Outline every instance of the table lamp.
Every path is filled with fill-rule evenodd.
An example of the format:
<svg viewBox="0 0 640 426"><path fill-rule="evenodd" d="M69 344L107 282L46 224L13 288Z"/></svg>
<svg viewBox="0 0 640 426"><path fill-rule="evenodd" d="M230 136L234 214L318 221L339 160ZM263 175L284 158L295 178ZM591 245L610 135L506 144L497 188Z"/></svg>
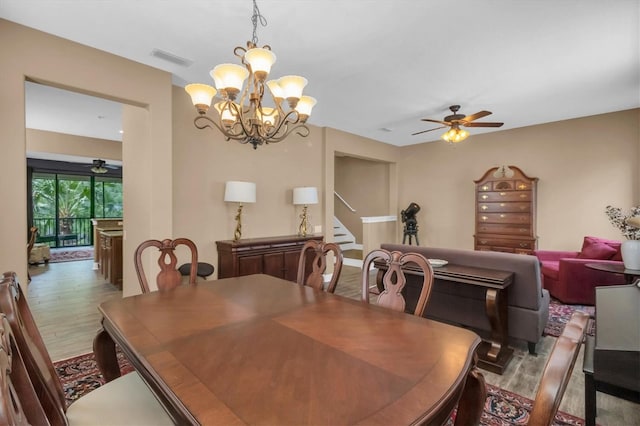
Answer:
<svg viewBox="0 0 640 426"><path fill-rule="evenodd" d="M225 187L224 202L235 202L239 203L238 209L235 218L236 222L237 222L234 234L234 241L240 240L241 236L241 216L243 205L243 203L256 203L256 183L237 181L227 181Z"/></svg>
<svg viewBox="0 0 640 426"><path fill-rule="evenodd" d="M299 187L293 189L293 205L303 205L303 211L300 217L302 220L299 229L298 236L305 236L310 233L307 210L309 204L317 204L318 200L317 187Z"/></svg>

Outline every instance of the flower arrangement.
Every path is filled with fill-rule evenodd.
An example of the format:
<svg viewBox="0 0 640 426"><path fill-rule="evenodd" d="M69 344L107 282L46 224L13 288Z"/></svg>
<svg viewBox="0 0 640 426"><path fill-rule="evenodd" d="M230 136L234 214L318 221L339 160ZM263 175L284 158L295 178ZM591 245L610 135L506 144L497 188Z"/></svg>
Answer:
<svg viewBox="0 0 640 426"><path fill-rule="evenodd" d="M640 240L640 228L638 225L638 218L640 218L640 206L632 207L629 215L623 215L622 210L616 207L607 206L605 210L610 222L622 232L623 236L630 240Z"/></svg>

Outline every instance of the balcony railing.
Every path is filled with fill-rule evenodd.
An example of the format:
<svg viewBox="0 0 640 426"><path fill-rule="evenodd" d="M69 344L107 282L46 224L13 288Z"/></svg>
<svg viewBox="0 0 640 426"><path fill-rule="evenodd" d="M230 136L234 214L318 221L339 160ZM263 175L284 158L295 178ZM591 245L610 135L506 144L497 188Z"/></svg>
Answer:
<svg viewBox="0 0 640 426"><path fill-rule="evenodd" d="M93 244L93 234L91 218L81 218L75 217L73 218L59 218L56 222L56 218L33 218L33 226L38 227L38 232L36 242L41 243L47 243L51 247L89 246Z"/></svg>

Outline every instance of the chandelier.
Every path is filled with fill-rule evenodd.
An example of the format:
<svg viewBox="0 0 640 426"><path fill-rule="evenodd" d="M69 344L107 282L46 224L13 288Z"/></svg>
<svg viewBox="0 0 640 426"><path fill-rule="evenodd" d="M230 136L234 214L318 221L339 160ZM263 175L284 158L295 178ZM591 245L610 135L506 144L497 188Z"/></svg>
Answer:
<svg viewBox="0 0 640 426"><path fill-rule="evenodd" d="M216 87L204 84L190 84L185 87L199 115L194 120L194 125L199 129L216 127L229 140L233 139L243 144L250 143L256 150L258 145L280 142L294 132L303 137L309 136L309 129L305 124L317 100L309 96L303 96L302 92L308 81L304 77L288 75L275 80L267 80L276 58L269 45L258 47L257 30L258 21L266 27L266 20L260 13L255 0L253 0L253 33L252 40L247 42L247 49L238 46L234 50L234 55L240 59L241 65L227 63L218 65L209 72ZM217 115L213 118L208 116L207 112L210 108L212 100L217 93L223 99L213 105ZM266 93L270 93L271 103L267 105ZM287 111L282 107L285 99L288 106Z"/></svg>

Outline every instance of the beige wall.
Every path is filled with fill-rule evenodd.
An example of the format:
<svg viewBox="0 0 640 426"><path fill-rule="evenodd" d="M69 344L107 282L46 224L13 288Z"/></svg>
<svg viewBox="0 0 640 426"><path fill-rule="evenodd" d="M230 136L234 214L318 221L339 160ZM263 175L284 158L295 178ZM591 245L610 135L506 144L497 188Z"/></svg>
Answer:
<svg viewBox="0 0 640 426"><path fill-rule="evenodd" d="M406 206L411 201L417 202L422 208L418 215L420 245L448 247L473 248L474 218L474 180L479 179L489 168L505 164L517 166L530 176L538 178L537 218L538 248L579 250L585 234L618 239L623 238L608 221L603 209L609 204L625 208L640 204L640 186L638 168L640 137L640 109L625 111L473 136L456 145L436 142L400 148L400 206Z"/></svg>
<svg viewBox="0 0 640 426"><path fill-rule="evenodd" d="M388 188L388 204L380 215L396 215L398 204L398 183L397 160L399 152L398 147L375 141L331 128L324 128L325 147L324 156L326 172L324 176L325 182L325 193L333 194L335 187L335 158L346 156L367 160L387 162L389 177L387 184ZM325 214L325 228L331 229L336 201L334 196L326 197L324 208ZM362 191L372 191L369 185L363 185ZM333 236L329 235L326 240L333 241Z"/></svg>
<svg viewBox="0 0 640 426"><path fill-rule="evenodd" d="M110 160L122 161L122 142L116 141L93 138L32 129L26 129L26 150L29 152L36 152L51 153L67 155L72 155Z"/></svg>
<svg viewBox="0 0 640 426"><path fill-rule="evenodd" d="M260 146L255 150L249 145L244 145L234 141L226 141L219 131L210 129L198 130L192 122L197 114L188 96L182 88L174 87L173 124L174 212L173 225L175 235L192 239L198 247L200 260L217 265L215 241L233 238L237 205L223 202L225 182L231 180L256 182L257 200L255 204L246 204L243 209L242 220L242 238L252 238L279 235L292 235L298 232L301 208L292 204L292 188L303 186L314 186L318 188L319 204L309 206L308 210L313 225L323 226L325 221L322 207L326 196L323 183L324 171L322 129L311 126L311 134L306 138L294 135L279 143Z"/></svg>
<svg viewBox="0 0 640 426"><path fill-rule="evenodd" d="M377 161L370 161L352 157L340 156L335 158L335 189L357 212L352 211L336 198L334 207L336 217L354 234L357 243L363 244L363 226L361 217L389 215L389 163Z"/></svg>
<svg viewBox="0 0 640 426"><path fill-rule="evenodd" d="M125 256L142 241L155 235L172 235L172 191L166 189L172 186L171 140L171 74L6 21L0 19L0 67L2 74L0 81L0 149L3 166L3 178L0 187L0 199L12 208L5 210L0 226L4 244L0 245L0 271L15 270L25 283L27 274L26 247L27 236L26 193L26 147L24 82L28 79L62 88L109 99L143 108L146 113L137 121L127 116L131 113L124 110L123 165L131 167L125 173L124 201L125 217ZM124 274L125 294L138 287L132 262L125 262ZM133 197L144 194L150 206L147 210L132 209ZM144 134L148 139L138 152L128 151L126 146L140 143L134 135ZM15 250L22 246L26 250Z"/></svg>

